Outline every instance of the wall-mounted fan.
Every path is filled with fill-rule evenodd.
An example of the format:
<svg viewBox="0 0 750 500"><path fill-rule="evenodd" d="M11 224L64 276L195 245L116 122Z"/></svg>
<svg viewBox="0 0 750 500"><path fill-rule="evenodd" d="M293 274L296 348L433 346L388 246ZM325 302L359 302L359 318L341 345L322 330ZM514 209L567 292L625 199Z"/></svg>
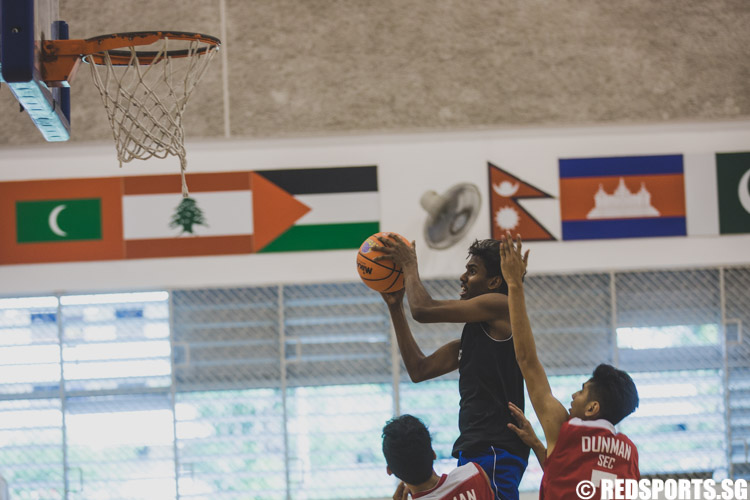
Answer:
<svg viewBox="0 0 750 500"><path fill-rule="evenodd" d="M424 226L424 237L429 247L437 249L446 249L458 242L469 230L477 218L481 202L480 190L475 185L468 183L462 183L453 186L441 196L434 191L428 191L423 194L420 200L420 204L429 214Z"/></svg>

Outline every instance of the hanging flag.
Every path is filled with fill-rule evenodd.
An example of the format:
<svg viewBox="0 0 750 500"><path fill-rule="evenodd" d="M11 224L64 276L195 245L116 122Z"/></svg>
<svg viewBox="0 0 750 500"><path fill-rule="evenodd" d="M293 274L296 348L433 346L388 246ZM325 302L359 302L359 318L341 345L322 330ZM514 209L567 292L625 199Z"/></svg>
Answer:
<svg viewBox="0 0 750 500"><path fill-rule="evenodd" d="M124 257L122 237L121 198L121 178L85 178L76 179L0 182L0 236L0 264L12 264L120 259Z"/></svg>
<svg viewBox="0 0 750 500"><path fill-rule="evenodd" d="M489 180L490 186L491 234L493 239L499 239L508 230L514 235L519 233L524 241L546 241L555 240L555 237L518 203L520 199L543 198L553 198L549 194L523 181L504 170L488 162Z"/></svg>
<svg viewBox="0 0 750 500"><path fill-rule="evenodd" d="M682 155L563 159L559 159L560 187L560 200L563 240L673 236L686 236L686 216L683 159Z"/></svg>
<svg viewBox="0 0 750 500"><path fill-rule="evenodd" d="M257 171L256 174L291 195L301 203L310 208L309 212L295 222L293 226L259 251L267 252L314 250L324 250L358 248L366 238L379 231L379 218L380 212L377 177L377 168L372 166L351 167Z"/></svg>
<svg viewBox="0 0 750 500"><path fill-rule="evenodd" d="M251 253L253 249L253 218L250 176L249 172L229 172L227 173L187 174L186 179L191 188L190 198L203 219L190 226L191 231L186 231L185 225L171 224L179 214L179 207L184 206L179 175L140 176L123 178L123 234L126 258L146 258Z"/></svg>
<svg viewBox="0 0 750 500"><path fill-rule="evenodd" d="M719 226L720 234L727 234L750 233L750 152L742 152L738 153L722 153L716 154L716 165L719 212Z"/></svg>
<svg viewBox="0 0 750 500"><path fill-rule="evenodd" d="M190 202L175 194L181 193L180 175L124 177L123 218L127 258L138 258L256 253L311 209L287 192L253 172L228 172L223 173L187 174L187 180L191 188Z"/></svg>
<svg viewBox="0 0 750 500"><path fill-rule="evenodd" d="M379 230L379 205L376 167L327 168L187 174L191 192L189 199L181 196L181 180L178 174L89 179L0 182L0 210L7 215L0 219L0 264L244 254L262 251L321 250L358 247L364 239Z"/></svg>

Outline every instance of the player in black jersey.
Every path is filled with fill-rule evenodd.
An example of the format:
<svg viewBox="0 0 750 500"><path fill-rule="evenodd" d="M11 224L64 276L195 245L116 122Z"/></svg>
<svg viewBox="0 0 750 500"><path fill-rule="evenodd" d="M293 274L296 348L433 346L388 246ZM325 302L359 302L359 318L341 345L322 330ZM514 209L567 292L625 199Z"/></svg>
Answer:
<svg viewBox="0 0 750 500"><path fill-rule="evenodd" d="M396 238L384 238L376 249L386 254L376 260L389 259L403 267L406 288L398 292L381 294L388 306L403 360L412 381L417 382L428 380L458 369L460 398L459 421L460 434L454 445L453 454L459 465L474 461L486 471L497 499L517 500L519 483L527 465L529 448L506 424L515 422L508 408L510 401L524 410L524 382L516 360L510 327L506 284L501 273L498 240L475 241L470 247L466 270L460 277L460 300L435 300L428 293L419 276L415 245L408 246ZM424 355L414 339L407 322L403 306L404 293L407 297L413 318L420 323L464 323L461 338L447 343L429 355Z"/></svg>

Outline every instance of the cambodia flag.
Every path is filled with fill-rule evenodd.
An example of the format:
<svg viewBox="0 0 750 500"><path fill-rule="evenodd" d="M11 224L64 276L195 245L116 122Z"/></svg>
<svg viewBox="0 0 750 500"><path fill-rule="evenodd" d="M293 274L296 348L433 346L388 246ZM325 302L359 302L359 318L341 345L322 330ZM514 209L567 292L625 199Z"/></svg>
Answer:
<svg viewBox="0 0 750 500"><path fill-rule="evenodd" d="M662 155L658 156L643 156L564 159L559 159L561 217L563 240L680 236L686 236L686 213L683 160L682 155Z"/></svg>

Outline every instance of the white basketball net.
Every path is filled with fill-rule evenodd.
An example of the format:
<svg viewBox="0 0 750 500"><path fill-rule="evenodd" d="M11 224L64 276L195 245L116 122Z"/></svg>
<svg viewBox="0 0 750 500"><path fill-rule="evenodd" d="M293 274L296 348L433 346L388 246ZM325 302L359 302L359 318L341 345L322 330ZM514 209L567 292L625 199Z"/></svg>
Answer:
<svg viewBox="0 0 750 500"><path fill-rule="evenodd" d="M98 54L104 59L104 64L96 65L89 55L83 58L91 67L92 76L102 98L113 132L118 158L120 165L135 159L145 160L151 157L164 158L169 154L180 158L183 197L189 195L185 179L186 157L182 116L191 94L217 50L206 50L207 44L198 40L178 41L163 39L153 51L158 53L151 63L143 66L139 61L136 47L129 47L130 60L128 65L113 65L108 52ZM176 42L188 47L188 56L170 58L168 51Z"/></svg>

